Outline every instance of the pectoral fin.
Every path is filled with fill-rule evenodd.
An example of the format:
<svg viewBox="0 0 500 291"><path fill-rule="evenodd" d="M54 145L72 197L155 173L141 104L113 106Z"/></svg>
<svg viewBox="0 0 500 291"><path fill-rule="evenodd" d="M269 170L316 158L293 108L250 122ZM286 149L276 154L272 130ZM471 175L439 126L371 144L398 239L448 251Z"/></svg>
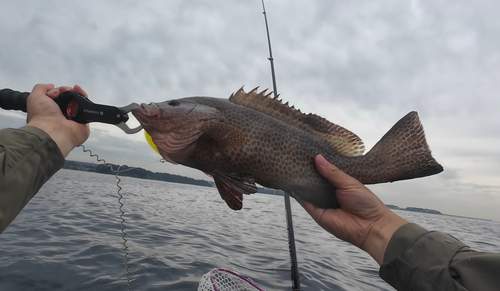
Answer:
<svg viewBox="0 0 500 291"><path fill-rule="evenodd" d="M224 122L216 121L209 121L204 123L200 126L200 130L207 135L218 142L223 148L229 147L233 147L238 146L244 143L245 137L243 133L237 128Z"/></svg>
<svg viewBox="0 0 500 291"><path fill-rule="evenodd" d="M249 175L242 174L226 173L216 172L214 176L214 180L221 197L231 209L236 210L241 210L243 203L243 194L249 194L257 192L257 188L254 181L253 177Z"/></svg>

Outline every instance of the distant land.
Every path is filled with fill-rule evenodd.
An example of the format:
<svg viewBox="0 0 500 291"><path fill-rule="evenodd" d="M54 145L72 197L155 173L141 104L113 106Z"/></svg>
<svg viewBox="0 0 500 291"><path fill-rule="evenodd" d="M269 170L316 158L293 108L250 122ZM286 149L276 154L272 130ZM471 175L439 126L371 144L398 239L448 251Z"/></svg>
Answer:
<svg viewBox="0 0 500 291"><path fill-rule="evenodd" d="M215 187L214 181L209 181L191 178L183 176L157 172L153 172L139 167L130 167L126 165L120 165L82 162L67 160L63 168L65 169L92 172L104 174L116 175L116 171L119 167L119 176L124 176L138 178L185 184L195 185L209 187ZM258 193L278 195L283 197L284 192L280 190L269 189L269 188L258 187Z"/></svg>
<svg viewBox="0 0 500 291"><path fill-rule="evenodd" d="M423 208L411 207L401 208L395 205L388 205L390 204L386 205L388 208L398 210L403 210L408 211L425 213L436 214L442 215L443 214L439 211L430 209Z"/></svg>
<svg viewBox="0 0 500 291"><path fill-rule="evenodd" d="M67 160L63 168L66 169L91 172L106 174L115 175L118 168L120 168L119 176L124 176L145 179L154 180L177 183L195 185L209 187L215 187L214 182L210 181L195 179L183 176L157 172L153 172L139 167L130 167L126 165L122 165L93 163L75 161ZM391 209L434 214L442 215L441 211L423 208L411 207L401 208L395 205L386 205ZM258 193L278 195L283 196L284 192L280 190L269 189L269 188L258 187Z"/></svg>
<svg viewBox="0 0 500 291"><path fill-rule="evenodd" d="M458 215L444 214L439 211L430 209L423 208L411 207L401 208L395 205L385 205L387 206L391 209L397 210L401 210L414 212L427 213L455 217L465 218L479 220L488 221L492 221L491 219L487 219L472 217Z"/></svg>

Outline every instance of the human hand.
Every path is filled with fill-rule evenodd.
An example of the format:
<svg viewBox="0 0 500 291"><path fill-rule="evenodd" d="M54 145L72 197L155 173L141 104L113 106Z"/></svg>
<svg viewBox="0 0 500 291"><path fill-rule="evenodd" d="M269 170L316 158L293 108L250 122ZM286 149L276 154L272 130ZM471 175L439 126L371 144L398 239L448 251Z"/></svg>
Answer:
<svg viewBox="0 0 500 291"><path fill-rule="evenodd" d="M45 131L56 142L65 158L72 149L86 141L90 134L90 130L88 124L82 124L66 119L62 113L58 105L52 100L57 98L62 93L69 91L73 91L82 95L88 98L87 94L80 86L76 85L73 88L64 86L55 88L54 84L37 84L33 89L27 100L27 125L37 127Z"/></svg>
<svg viewBox="0 0 500 291"><path fill-rule="evenodd" d="M346 174L325 160L323 156L319 155L315 159L316 167L320 174L326 178L332 185L336 187L336 197L342 208L334 209L324 209L317 207L306 201L301 202L304 208L318 224L338 238L351 243L366 251L380 264L382 263L386 248L392 236L397 229L409 222L392 212L383 202L361 183L354 178Z"/></svg>

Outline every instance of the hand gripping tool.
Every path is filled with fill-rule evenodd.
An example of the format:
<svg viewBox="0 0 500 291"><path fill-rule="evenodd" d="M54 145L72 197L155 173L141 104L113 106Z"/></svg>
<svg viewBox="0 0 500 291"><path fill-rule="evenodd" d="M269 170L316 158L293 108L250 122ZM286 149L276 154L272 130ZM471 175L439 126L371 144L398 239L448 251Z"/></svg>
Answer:
<svg viewBox="0 0 500 291"><path fill-rule="evenodd" d="M60 94L54 101L58 104L64 116L68 119L80 123L100 122L101 123L114 124L128 134L133 134L138 132L142 129L142 125L131 129L126 123L129 118L128 113L141 106L136 103L132 103L123 107L117 107L99 104L94 103L82 95L72 91L68 91ZM26 92L20 92L9 89L0 89L0 108L11 110L19 110L27 113L27 99L30 93Z"/></svg>

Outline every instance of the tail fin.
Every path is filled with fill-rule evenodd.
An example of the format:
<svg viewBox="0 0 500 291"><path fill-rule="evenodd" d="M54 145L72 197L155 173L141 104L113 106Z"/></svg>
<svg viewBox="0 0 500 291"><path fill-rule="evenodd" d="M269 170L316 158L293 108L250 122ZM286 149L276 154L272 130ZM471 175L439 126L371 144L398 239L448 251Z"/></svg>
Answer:
<svg viewBox="0 0 500 291"><path fill-rule="evenodd" d="M409 113L398 121L381 139L365 156L369 163L375 163L378 173L373 173L373 180L367 181L361 181L366 184L397 181L422 177L433 175L442 172L443 168L432 156L426 141L424 131L419 119L417 112L414 111Z"/></svg>

